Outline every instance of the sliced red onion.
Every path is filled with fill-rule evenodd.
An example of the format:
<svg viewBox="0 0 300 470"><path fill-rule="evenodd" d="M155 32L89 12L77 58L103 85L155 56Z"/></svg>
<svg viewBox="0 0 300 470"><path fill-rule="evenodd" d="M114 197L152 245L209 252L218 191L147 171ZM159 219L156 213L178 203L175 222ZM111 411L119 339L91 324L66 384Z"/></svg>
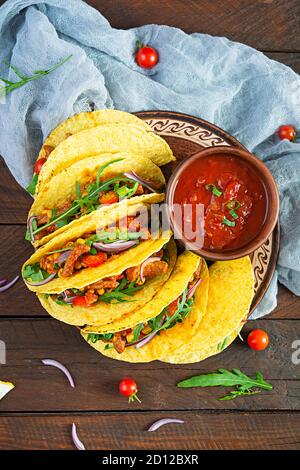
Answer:
<svg viewBox="0 0 300 470"><path fill-rule="evenodd" d="M85 446L84 445L80 439L78 438L77 431L75 423L72 423L72 439L74 444L77 449L83 451L81 450L86 450Z"/></svg>
<svg viewBox="0 0 300 470"><path fill-rule="evenodd" d="M3 279L4 280L0 280L0 286L1 286L7 283L7 280Z"/></svg>
<svg viewBox="0 0 300 470"><path fill-rule="evenodd" d="M34 237L32 224L34 220L37 220L37 217L35 216L31 216L28 220L28 226L30 235L30 239L33 244L35 241L35 237Z"/></svg>
<svg viewBox="0 0 300 470"><path fill-rule="evenodd" d="M129 172L124 173L124 176L128 178L138 182L139 183L143 186L150 190L151 192L155 192L161 188L161 186L159 183L155 183L148 180L146 180L140 177L132 170Z"/></svg>
<svg viewBox="0 0 300 470"><path fill-rule="evenodd" d="M62 263L66 262L72 250L71 249L66 251L61 254L60 255L55 261L60 267Z"/></svg>
<svg viewBox="0 0 300 470"><path fill-rule="evenodd" d="M130 241L123 240L122 240L106 244L101 242L96 242L92 244L93 247L100 251L105 252L120 252L128 249L136 245L139 242L136 240L128 240Z"/></svg>
<svg viewBox="0 0 300 470"><path fill-rule="evenodd" d="M145 280L143 273L145 266L152 262L159 261L162 259L160 257L152 256L151 256L143 262L140 266L140 278L143 283Z"/></svg>
<svg viewBox="0 0 300 470"><path fill-rule="evenodd" d="M51 359L45 359L41 362L45 365L47 365L55 367L62 371L66 376L67 377L72 388L76 387L75 386L73 378L69 370L61 363L55 360Z"/></svg>
<svg viewBox="0 0 300 470"><path fill-rule="evenodd" d="M188 301L192 296L193 296L197 288L202 280L202 278L199 278L193 286L189 289L187 293L187 297L186 297Z"/></svg>
<svg viewBox="0 0 300 470"><path fill-rule="evenodd" d="M157 330L144 338L135 343L137 345L134 347L138 349L144 346L146 344L153 339L158 332L160 330ZM159 326L162 326L165 321L166 317L165 315L164 315L159 323Z"/></svg>
<svg viewBox="0 0 300 470"><path fill-rule="evenodd" d="M28 281L26 278L25 281L28 285L35 286L40 286L46 284L52 280L56 275L56 273L52 273L45 279L41 281L34 282L32 281Z"/></svg>
<svg viewBox="0 0 300 470"><path fill-rule="evenodd" d="M19 275L17 275L13 280L8 283L6 283L7 281L5 280L1 281L1 283L0 285L3 287L0 287L0 293L5 291L9 289L11 287L18 281L19 277ZM5 283L7 284L3 285Z"/></svg>
<svg viewBox="0 0 300 470"><path fill-rule="evenodd" d="M148 432L152 432L155 431L161 427L161 426L172 423L176 423L183 424L184 422L183 420L177 419L167 418L163 418L165 419L161 419L153 423L148 430Z"/></svg>
<svg viewBox="0 0 300 470"><path fill-rule="evenodd" d="M73 301L76 297L75 295L70 295L70 291L68 290L64 291L63 290L62 297L64 302L68 303L72 303Z"/></svg>

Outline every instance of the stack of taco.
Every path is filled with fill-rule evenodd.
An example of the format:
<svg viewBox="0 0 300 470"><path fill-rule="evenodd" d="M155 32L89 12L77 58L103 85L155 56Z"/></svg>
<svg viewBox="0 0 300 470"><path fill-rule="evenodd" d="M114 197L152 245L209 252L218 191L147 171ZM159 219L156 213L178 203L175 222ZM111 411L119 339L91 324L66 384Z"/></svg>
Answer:
<svg viewBox="0 0 300 470"><path fill-rule="evenodd" d="M27 287L36 294L42 305L52 317L77 327L81 335L90 345L103 354L112 358L132 362L146 362L157 360L173 363L196 362L221 351L235 339L247 315L253 295L253 275L249 257L227 262L216 262L209 269L204 259L189 251L178 253L171 231L162 231L158 218L152 214L153 205L164 203L166 181L160 167L176 160L167 142L155 134L145 122L131 114L112 110L101 110L74 116L61 124L46 139L39 155L43 163L39 175L35 175L31 187L34 199L28 218L26 237L37 251L23 264L22 275Z"/></svg>

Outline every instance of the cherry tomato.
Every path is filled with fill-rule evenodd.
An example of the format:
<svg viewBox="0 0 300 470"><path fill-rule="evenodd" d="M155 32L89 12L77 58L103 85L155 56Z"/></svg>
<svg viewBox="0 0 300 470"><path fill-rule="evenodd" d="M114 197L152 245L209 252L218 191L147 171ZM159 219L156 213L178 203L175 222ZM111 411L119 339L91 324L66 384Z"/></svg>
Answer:
<svg viewBox="0 0 300 470"><path fill-rule="evenodd" d="M75 306L87 307L88 306L86 300L84 296L76 296L73 301L72 304Z"/></svg>
<svg viewBox="0 0 300 470"><path fill-rule="evenodd" d="M114 191L109 191L109 192L102 195L99 200L100 204L105 204L107 205L119 202L119 199L117 193Z"/></svg>
<svg viewBox="0 0 300 470"><path fill-rule="evenodd" d="M120 381L119 386L119 391L123 396L128 397L128 401L129 403L134 401L135 400L139 401L140 403L140 400L137 395L138 390L137 385L134 379L130 378L125 378Z"/></svg>
<svg viewBox="0 0 300 470"><path fill-rule="evenodd" d="M148 46L144 46L140 48L139 48L135 55L136 61L137 63L140 67L149 69L154 67L158 62L159 58L158 53L153 47Z"/></svg>
<svg viewBox="0 0 300 470"><path fill-rule="evenodd" d="M249 334L247 338L247 341L250 348L254 350L262 350L266 349L269 343L269 337L267 333L263 330L259 329L253 329Z"/></svg>
<svg viewBox="0 0 300 470"><path fill-rule="evenodd" d="M41 158L39 159L35 162L34 169L34 173L38 175L40 172L42 168L42 167L46 161L46 159L45 158Z"/></svg>
<svg viewBox="0 0 300 470"><path fill-rule="evenodd" d="M280 126L277 132L278 136L280 140L287 139L290 141L292 141L296 136L296 132L295 128L291 125L284 125Z"/></svg>
<svg viewBox="0 0 300 470"><path fill-rule="evenodd" d="M85 266L86 265L88 267L97 267L104 263L107 259L107 257L106 253L100 252L95 255L87 254L83 256L82 260Z"/></svg>

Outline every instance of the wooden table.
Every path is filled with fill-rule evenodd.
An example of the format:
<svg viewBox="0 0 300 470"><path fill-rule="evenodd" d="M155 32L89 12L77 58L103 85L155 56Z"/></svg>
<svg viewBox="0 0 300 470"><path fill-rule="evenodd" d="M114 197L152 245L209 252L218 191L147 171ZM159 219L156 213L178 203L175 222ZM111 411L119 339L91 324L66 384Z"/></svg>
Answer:
<svg viewBox="0 0 300 470"><path fill-rule="evenodd" d="M12 289L1 295L0 314L0 339L7 343L7 366L0 366L0 378L13 381L17 388L0 403L0 449L72 449L71 434L71 422L77 423L79 434L88 449L300 449L300 365L292 365L292 341L300 338L299 300L284 288L280 288L277 310L263 320L249 323L244 329L244 333L255 326L266 329L271 337L271 345L265 352L255 353L238 341L222 354L198 364L182 366L165 365L157 362L146 365L132 365L105 359L82 341L76 329L49 318L32 294L28 292L22 282L18 282ZM260 1L244 0L221 1L139 0L93 0L91 4L102 9L102 13L117 27L124 28L150 23L167 24L183 28L187 32L201 32L224 36L248 44L265 52L268 56L300 70L300 41L298 20L300 13L299 0ZM17 185L2 161L0 175L0 276L10 279L19 271L21 264L31 253L31 248L24 238L26 215L32 199ZM220 367L239 368L251 375L259 369L274 386L274 391L226 402L217 401L225 390L212 389L192 390L177 389L175 385L180 379L214 370ZM129 404L118 394L117 387L120 378L130 375L136 379L140 387L141 404ZM70 367L76 382L76 389L71 389L60 371L41 365L41 358L55 358ZM171 425L151 434L145 431L151 422L163 417L177 417L185 420L186 425Z"/></svg>

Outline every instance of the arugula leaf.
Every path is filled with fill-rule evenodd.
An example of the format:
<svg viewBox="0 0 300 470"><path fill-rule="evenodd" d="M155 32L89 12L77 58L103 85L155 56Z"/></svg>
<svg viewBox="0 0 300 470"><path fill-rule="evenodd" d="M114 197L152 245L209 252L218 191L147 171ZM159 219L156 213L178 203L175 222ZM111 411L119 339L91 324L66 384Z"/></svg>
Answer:
<svg viewBox="0 0 300 470"><path fill-rule="evenodd" d="M76 181L75 185L75 189L78 200L79 199L81 198L81 192L80 185L78 181Z"/></svg>
<svg viewBox="0 0 300 470"><path fill-rule="evenodd" d="M130 300L126 297L131 296L133 296L135 292L140 290L144 286L135 286L135 281L131 282L127 287L124 286L128 283L127 282L126 278L123 278L119 285L114 291L108 292L105 293L100 296L99 295L99 300L103 301L107 303L111 303L114 299L116 302L114 303L127 302L133 302L136 300Z"/></svg>
<svg viewBox="0 0 300 470"><path fill-rule="evenodd" d="M42 281L42 280L46 279L49 275L49 273L41 269L38 263L37 263L33 265L27 265L24 269L22 275L24 279L30 279L34 282Z"/></svg>
<svg viewBox="0 0 300 470"><path fill-rule="evenodd" d="M26 190L33 196L35 195L37 183L38 183L38 175L36 174L34 174L32 180L28 186L27 186Z"/></svg>
<svg viewBox="0 0 300 470"><path fill-rule="evenodd" d="M96 187L98 188L100 184L100 177L103 172L106 168L114 163L119 162L125 160L121 158L122 159L117 159L107 163L99 167L96 178Z"/></svg>
<svg viewBox="0 0 300 470"><path fill-rule="evenodd" d="M231 371L220 368L217 372L213 373L199 375L182 381L177 384L178 387L183 388L199 387L222 386L235 386L236 390L231 391L229 394L221 398L221 400L228 400L245 395L251 395L260 392L251 389L256 388L264 389L269 391L273 389L272 385L264 380L261 372L256 372L255 377L253 378L248 376L236 368Z"/></svg>
<svg viewBox="0 0 300 470"><path fill-rule="evenodd" d="M133 331L134 335L133 342L135 342L139 339L140 335L141 332L144 327L144 323L140 323Z"/></svg>
<svg viewBox="0 0 300 470"><path fill-rule="evenodd" d="M113 334L103 334L89 333L87 337L87 340L93 343L95 343L100 340L109 341L113 338Z"/></svg>

